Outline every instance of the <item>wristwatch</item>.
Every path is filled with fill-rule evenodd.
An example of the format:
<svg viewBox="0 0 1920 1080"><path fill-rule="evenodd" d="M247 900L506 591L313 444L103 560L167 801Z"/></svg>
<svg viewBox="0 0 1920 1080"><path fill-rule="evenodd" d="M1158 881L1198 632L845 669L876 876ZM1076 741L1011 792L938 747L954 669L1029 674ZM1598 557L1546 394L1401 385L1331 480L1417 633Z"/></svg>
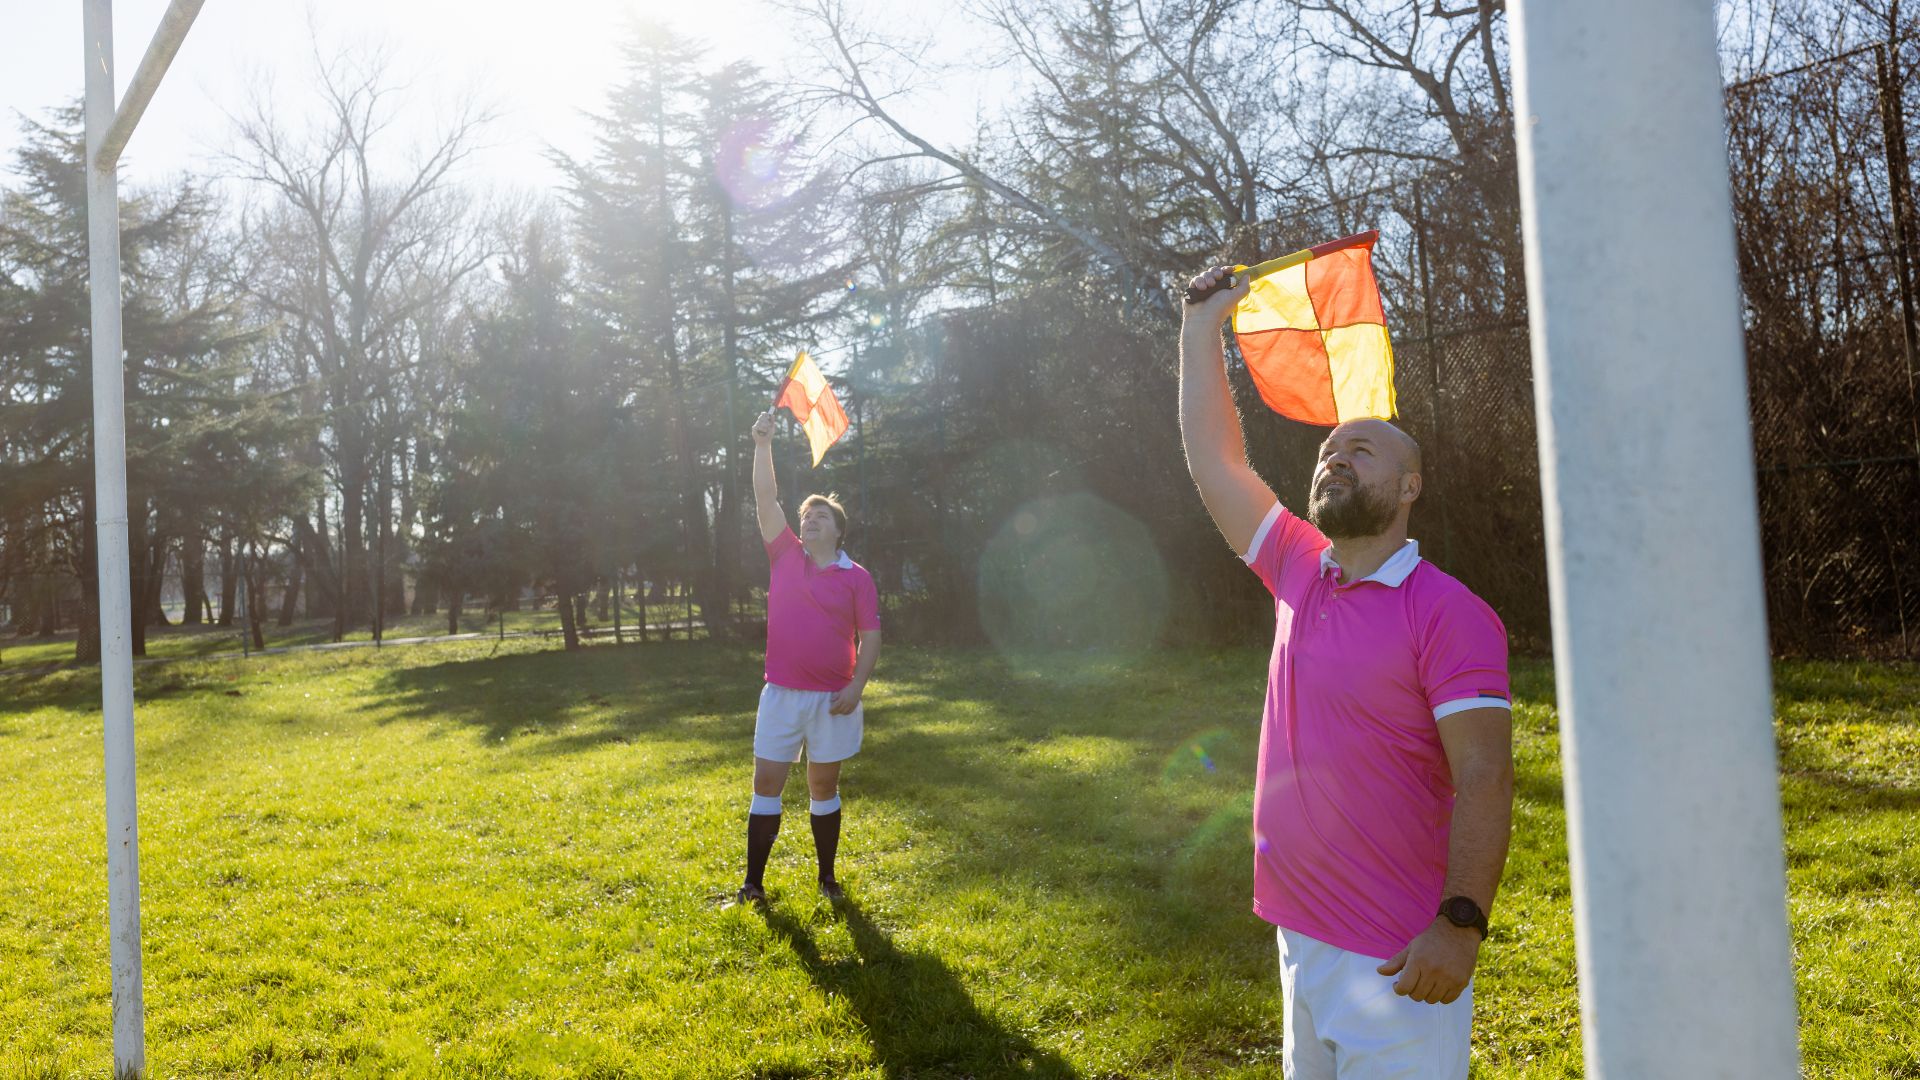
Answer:
<svg viewBox="0 0 1920 1080"><path fill-rule="evenodd" d="M1441 904L1437 915L1446 917L1456 927L1477 929L1483 940L1489 935L1489 925L1487 916L1473 899L1465 896L1454 896L1446 899Z"/></svg>

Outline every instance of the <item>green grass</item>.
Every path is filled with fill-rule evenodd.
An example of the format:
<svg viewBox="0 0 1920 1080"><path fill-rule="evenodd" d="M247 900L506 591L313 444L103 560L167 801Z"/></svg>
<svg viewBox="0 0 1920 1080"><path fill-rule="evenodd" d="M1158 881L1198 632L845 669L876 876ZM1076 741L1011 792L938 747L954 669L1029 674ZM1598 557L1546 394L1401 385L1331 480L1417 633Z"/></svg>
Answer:
<svg viewBox="0 0 1920 1080"><path fill-rule="evenodd" d="M199 625L149 628L147 639L147 657L175 659L244 652L240 626ZM69 630L50 637L25 637L7 640L0 647L0 670L72 662L75 648L75 633ZM301 619L284 628L270 622L262 630L268 648L318 644L333 641L333 622L329 619ZM445 614L394 618L385 629L386 638L445 635L447 629ZM556 629L559 621L553 611L507 613L509 631ZM462 633L494 632L498 625L476 612L462 616ZM371 630L364 627L347 632L344 641L372 641Z"/></svg>
<svg viewBox="0 0 1920 1080"><path fill-rule="evenodd" d="M751 649L686 643L565 653L510 640L165 665L139 669L141 822L148 1056L155 1076L1118 1077L1278 1077L1279 1001L1271 932L1249 913L1249 812L1264 657L1253 652L1160 654L1128 663L1008 664L990 654L889 650L871 694L867 749L847 769L842 875L855 902L839 915L814 897L800 778L768 879L774 902L766 916L716 903L738 880L758 655ZM1920 1076L1920 987L1910 927L1920 923L1920 673L1913 668L1796 664L1779 670L1790 880L1806 1071L1813 1076ZM0 1076L107 1076L110 1039L97 682L88 671L0 678ZM1580 1056L1567 866L1550 672L1527 663L1516 671L1519 792L1514 852L1477 987L1476 1076L1578 1076Z"/></svg>
<svg viewBox="0 0 1920 1080"><path fill-rule="evenodd" d="M1801 1015L1802 1054L1808 1074L1822 1076L1920 1077L1920 793L1920 667L1864 664L1784 664L1776 674L1777 732L1782 757L1789 895Z"/></svg>
<svg viewBox="0 0 1920 1080"><path fill-rule="evenodd" d="M175 659L244 653L241 627L207 625L152 627L147 632L147 658ZM76 632L69 630L50 636L8 637L0 640L0 671L70 664L75 654ZM262 628L267 649L332 643L335 624L330 618L301 618L282 628L272 619ZM391 617L384 629L384 639L445 636L448 632L446 613ZM559 613L550 605L505 613L504 630L508 634L533 632L552 635L560 633ZM650 604L647 615L658 636L662 622L675 622L671 636L684 637L685 605L677 599L668 605ZM501 620L479 609L469 607L460 618L460 633L494 634L501 631ZM612 618L600 619L590 604L588 625L603 633L613 631ZM372 630L364 626L348 631L341 640L352 642L372 642ZM623 628L632 635L639 610L630 602L623 606Z"/></svg>

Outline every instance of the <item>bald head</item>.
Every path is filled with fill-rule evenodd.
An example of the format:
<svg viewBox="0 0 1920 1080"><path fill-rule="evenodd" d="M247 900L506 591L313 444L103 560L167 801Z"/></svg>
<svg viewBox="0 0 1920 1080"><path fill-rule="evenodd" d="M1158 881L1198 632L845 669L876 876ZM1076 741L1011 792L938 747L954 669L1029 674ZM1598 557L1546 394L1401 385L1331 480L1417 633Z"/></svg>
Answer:
<svg viewBox="0 0 1920 1080"><path fill-rule="evenodd" d="M1422 457L1420 447L1416 440L1392 423L1382 419L1367 418L1340 423L1328 436L1327 443L1346 442L1361 440L1371 444L1377 453L1384 455L1384 459L1398 466L1400 473L1416 473L1422 472Z"/></svg>

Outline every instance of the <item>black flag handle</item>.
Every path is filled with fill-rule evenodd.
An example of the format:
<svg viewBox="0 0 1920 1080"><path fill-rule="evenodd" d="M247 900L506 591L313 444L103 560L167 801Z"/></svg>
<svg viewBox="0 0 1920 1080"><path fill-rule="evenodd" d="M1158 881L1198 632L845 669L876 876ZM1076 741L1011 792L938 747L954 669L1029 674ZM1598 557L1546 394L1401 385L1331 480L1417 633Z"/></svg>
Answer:
<svg viewBox="0 0 1920 1080"><path fill-rule="evenodd" d="M1197 288L1191 285L1186 288L1184 295L1185 304L1196 304L1221 291L1234 287L1236 283L1237 274L1230 272L1206 288ZM1232 271L1232 267L1222 266L1214 268Z"/></svg>

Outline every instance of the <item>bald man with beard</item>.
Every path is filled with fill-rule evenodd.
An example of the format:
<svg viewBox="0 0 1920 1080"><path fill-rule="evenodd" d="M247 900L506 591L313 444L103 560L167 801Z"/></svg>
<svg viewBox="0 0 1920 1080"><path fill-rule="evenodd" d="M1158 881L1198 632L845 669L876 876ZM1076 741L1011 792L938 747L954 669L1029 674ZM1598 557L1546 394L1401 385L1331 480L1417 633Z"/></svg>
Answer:
<svg viewBox="0 0 1920 1080"><path fill-rule="evenodd" d="M1505 630L1489 606L1422 556L1408 533L1409 512L1421 492L1421 450L1411 437L1386 420L1351 420L1332 429L1314 462L1305 519L1287 510L1246 461L1242 429L1225 378L1221 328L1248 286L1242 282L1184 308L1180 364L1180 423L1189 469L1213 521L1274 598L1276 629L1265 702L1254 804L1256 915L1275 925L1284 993L1284 1073L1300 1080L1467 1077L1473 977L1508 849L1512 806L1511 715ZM1196 291L1211 287L1231 269L1217 267L1192 280Z"/></svg>

